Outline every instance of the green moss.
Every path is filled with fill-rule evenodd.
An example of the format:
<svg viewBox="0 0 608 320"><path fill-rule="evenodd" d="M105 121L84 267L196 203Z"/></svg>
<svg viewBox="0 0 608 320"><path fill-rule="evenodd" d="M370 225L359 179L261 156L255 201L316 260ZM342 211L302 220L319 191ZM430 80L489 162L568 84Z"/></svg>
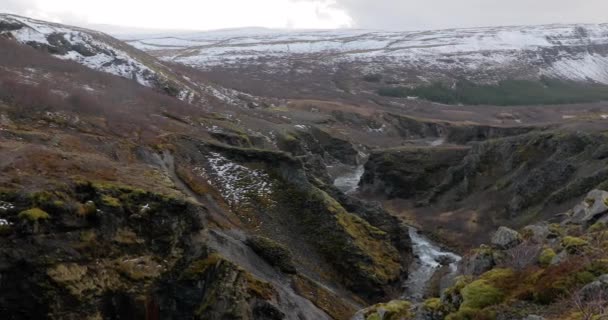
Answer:
<svg viewBox="0 0 608 320"><path fill-rule="evenodd" d="M375 305L366 310L365 315L365 320L406 320L413 319L414 315L412 311L412 306L410 302L401 300L394 300L387 303L383 303Z"/></svg>
<svg viewBox="0 0 608 320"><path fill-rule="evenodd" d="M108 195L104 195L101 197L101 201L103 205L110 207L116 208L121 207L121 203L119 199L116 198Z"/></svg>
<svg viewBox="0 0 608 320"><path fill-rule="evenodd" d="M603 231L607 229L607 225L605 223L601 222L598 222L589 227L588 231L592 233Z"/></svg>
<svg viewBox="0 0 608 320"><path fill-rule="evenodd" d="M469 308L478 309L498 304L502 302L505 297L504 293L499 289L495 287L486 280L481 279L472 282L463 288L461 292L463 298L463 302L460 308Z"/></svg>
<svg viewBox="0 0 608 320"><path fill-rule="evenodd" d="M431 298L424 301L424 309L430 311L439 311L442 309L443 305L440 298Z"/></svg>
<svg viewBox="0 0 608 320"><path fill-rule="evenodd" d="M203 274L211 267L218 265L222 261L225 259L218 254L212 252L207 258L194 261L188 267L183 273L182 278L187 279L197 279Z"/></svg>
<svg viewBox="0 0 608 320"><path fill-rule="evenodd" d="M598 260L593 260L590 264L585 267L585 270L591 273L596 276L600 276L606 274L608 274L608 259L596 259Z"/></svg>
<svg viewBox="0 0 608 320"><path fill-rule="evenodd" d="M489 310L482 310L473 308L469 308L465 307L460 309L455 313L449 315L444 319L449 320L491 320L496 319L496 314Z"/></svg>
<svg viewBox="0 0 608 320"><path fill-rule="evenodd" d="M514 279L515 273L513 270L506 268L496 268L487 272L480 276L480 279L485 280L492 284L492 285L500 287L504 287L511 284L510 282Z"/></svg>
<svg viewBox="0 0 608 320"><path fill-rule="evenodd" d="M70 197L66 193L59 191L43 191L35 193L29 195L30 200L32 205L52 212L54 210L64 210L67 208L66 203L70 203Z"/></svg>
<svg viewBox="0 0 608 320"><path fill-rule="evenodd" d="M256 236L248 239L247 243L253 250L255 252L263 258L270 264L278 268L283 272L290 274L294 274L297 272L293 261L292 255L288 248L281 244L280 244L273 240L265 237Z"/></svg>
<svg viewBox="0 0 608 320"><path fill-rule="evenodd" d="M565 231L560 224L559 224L554 223L549 225L549 231L551 236L558 237L565 235Z"/></svg>
<svg viewBox="0 0 608 320"><path fill-rule="evenodd" d="M33 222L41 220L46 220L50 218L49 214L43 210L39 208L33 208L26 210L19 213L18 217L21 219L27 220L31 222Z"/></svg>
<svg viewBox="0 0 608 320"><path fill-rule="evenodd" d="M274 287L270 283L261 280L255 277L249 273L245 273L245 278L248 292L252 295L265 300L271 300L276 293Z"/></svg>
<svg viewBox="0 0 608 320"><path fill-rule="evenodd" d="M571 236L567 236L562 239L561 243L564 248L569 252L572 253L578 252L580 250L584 247L588 245L588 241L585 240L581 238Z"/></svg>
<svg viewBox="0 0 608 320"><path fill-rule="evenodd" d="M555 251L554 250L550 248L546 248L540 253L539 260L540 265L544 267L549 266L551 262L556 255Z"/></svg>
<svg viewBox="0 0 608 320"><path fill-rule="evenodd" d="M357 247L363 252L367 253L374 263L370 265L361 265L360 267L372 274L382 282L388 282L398 277L401 266L400 267L398 252L390 244L386 238L386 233L377 228L372 226L366 221L359 217L349 213L342 212L337 215L339 223L351 237Z"/></svg>

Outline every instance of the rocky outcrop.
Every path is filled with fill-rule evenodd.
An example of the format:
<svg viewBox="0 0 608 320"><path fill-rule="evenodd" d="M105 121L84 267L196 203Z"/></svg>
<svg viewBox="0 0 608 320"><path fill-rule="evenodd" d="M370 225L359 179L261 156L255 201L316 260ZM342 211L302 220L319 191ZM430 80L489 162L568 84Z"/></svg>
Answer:
<svg viewBox="0 0 608 320"><path fill-rule="evenodd" d="M47 190L28 195L17 192L2 194L2 201L14 204L1 215L11 223L2 234L4 245L0 247L2 262L0 266L0 290L10 293L0 298L0 309L14 318L35 318L58 317L64 318L125 317L142 317L147 307L147 298L155 283L166 272L174 268L190 246L190 237L203 227L204 208L195 206L181 199L152 193L122 185L103 183L78 182L61 190ZM44 218L33 211L46 213Z"/></svg>
<svg viewBox="0 0 608 320"><path fill-rule="evenodd" d="M482 141L519 135L528 133L536 128L523 126L513 127L507 127L476 124L461 123L445 121L439 121L417 118L389 113L383 116L386 120L393 125L401 137L408 140L417 139L434 139L443 138L447 143L460 144L464 144L475 141Z"/></svg>
<svg viewBox="0 0 608 320"><path fill-rule="evenodd" d="M381 193L391 198L397 197L404 198L420 197L434 188L444 180L449 168L461 162L463 157L469 152L469 148L463 147L441 147L437 148L423 147L404 147L400 148L373 152L365 166L365 172L361 180L360 185L363 192Z"/></svg>
<svg viewBox="0 0 608 320"><path fill-rule="evenodd" d="M268 238L257 236L247 239L247 244L259 255L266 260L272 265L277 267L283 272L291 274L295 274L297 271L293 261L291 252L284 246Z"/></svg>
<svg viewBox="0 0 608 320"><path fill-rule="evenodd" d="M359 189L386 197L406 199L410 203L430 209L438 214L453 211L455 207L462 211L467 210L482 218L475 218L476 230L487 228L491 230L498 227L495 223L506 225L515 221L515 227L522 227L521 220L531 220L539 216L547 216L554 213L552 208L571 204L592 189L608 187L608 176L605 169L605 160L598 159L595 154L599 147L608 145L606 135L593 133L550 131L546 132L533 132L522 135L472 143L465 147L408 147L376 151L371 154ZM589 219L591 224L602 215L602 201L594 202L592 209L591 201L577 208L577 219ZM488 239L489 233L486 229L473 236ZM466 221L459 220L452 222L465 227Z"/></svg>
<svg viewBox="0 0 608 320"><path fill-rule="evenodd" d="M337 162L349 165L358 165L362 159L360 152L354 145L354 144L343 137L338 137L338 135L319 128L314 126L310 126L297 130L286 132L278 137L278 146L280 149L290 153L295 156L308 156L315 155L321 157L327 165Z"/></svg>
<svg viewBox="0 0 608 320"><path fill-rule="evenodd" d="M234 200L226 204L249 226L263 236L279 242L292 252L295 264L320 264L333 279L366 299L375 300L386 296L402 275L403 262L407 255L407 250L403 255L396 249L402 245L398 242L398 224L388 222L388 215L382 211L376 217L369 207L338 197L341 193L331 187L324 191L325 185L319 180L305 172L303 163L285 153L230 147L185 139L179 142L180 149L186 151L190 162L200 167L196 172L203 177L201 183L209 183L220 192L218 202L222 198ZM265 183L263 187L251 188L251 184ZM266 251L260 254L274 260ZM252 176L256 177L255 181L249 180Z"/></svg>
<svg viewBox="0 0 608 320"><path fill-rule="evenodd" d="M570 217L567 222L586 225L590 225L596 222L608 222L608 192L601 190L593 190L586 195L585 200L571 210L568 214Z"/></svg>

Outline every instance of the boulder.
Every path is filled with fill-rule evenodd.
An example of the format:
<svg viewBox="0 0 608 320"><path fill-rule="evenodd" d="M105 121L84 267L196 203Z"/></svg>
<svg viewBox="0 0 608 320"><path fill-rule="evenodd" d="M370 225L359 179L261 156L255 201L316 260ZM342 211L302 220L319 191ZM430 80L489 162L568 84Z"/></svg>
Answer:
<svg viewBox="0 0 608 320"><path fill-rule="evenodd" d="M496 231L492 237L491 241L492 245L501 249L508 249L517 246L521 241L521 235L516 231L506 227L502 226Z"/></svg>
<svg viewBox="0 0 608 320"><path fill-rule="evenodd" d="M608 299L608 273L599 277L594 281L588 284L582 288L579 294L584 301L595 301L596 299L600 300L604 300Z"/></svg>
<svg viewBox="0 0 608 320"><path fill-rule="evenodd" d="M463 258L459 265L459 270L461 270L461 273L465 275L479 275L484 273L492 269L496 264L494 257L494 250L487 246L482 245L479 249L474 251L474 253L470 256Z"/></svg>
<svg viewBox="0 0 608 320"><path fill-rule="evenodd" d="M542 243L549 236L550 232L549 226L545 223L541 224L530 225L523 228L523 234L525 235L531 240L537 243Z"/></svg>
<svg viewBox="0 0 608 320"><path fill-rule="evenodd" d="M592 223L600 219L608 213L608 192L596 189L588 193L584 201L579 204L572 210L570 222L580 224L587 224Z"/></svg>
<svg viewBox="0 0 608 320"><path fill-rule="evenodd" d="M562 251L552 258L550 265L557 265L561 263L567 259L568 255L567 251L565 250Z"/></svg>

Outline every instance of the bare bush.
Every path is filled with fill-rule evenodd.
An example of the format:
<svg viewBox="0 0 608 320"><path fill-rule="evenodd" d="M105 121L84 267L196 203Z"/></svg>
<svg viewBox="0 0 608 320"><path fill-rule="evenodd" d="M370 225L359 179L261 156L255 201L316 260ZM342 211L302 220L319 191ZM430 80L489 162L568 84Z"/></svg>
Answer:
<svg viewBox="0 0 608 320"><path fill-rule="evenodd" d="M601 290L598 290L590 295L585 294L581 290L571 295L571 300L570 302L575 309L580 313L582 320L595 320L608 319L608 293Z"/></svg>
<svg viewBox="0 0 608 320"><path fill-rule="evenodd" d="M534 243L530 241L525 241L517 246L510 249L504 251L505 256L499 264L505 268L510 268L516 270L522 270L534 264L538 261L538 257L543 247L539 244Z"/></svg>

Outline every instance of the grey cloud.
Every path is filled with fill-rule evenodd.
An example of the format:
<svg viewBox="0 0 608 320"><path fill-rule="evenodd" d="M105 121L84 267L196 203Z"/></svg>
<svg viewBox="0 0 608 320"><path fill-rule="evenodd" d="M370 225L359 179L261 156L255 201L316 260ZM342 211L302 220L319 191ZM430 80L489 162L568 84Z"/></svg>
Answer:
<svg viewBox="0 0 608 320"><path fill-rule="evenodd" d="M516 25L562 23L597 23L608 22L605 13L608 9L608 1L602 0L466 0L336 0L334 5L346 11L353 20L354 26L362 28L414 30L444 28L508 25Z"/></svg>
<svg viewBox="0 0 608 320"><path fill-rule="evenodd" d="M0 0L0 12L18 14L24 15L29 13L32 9L36 7L35 2L30 0Z"/></svg>

